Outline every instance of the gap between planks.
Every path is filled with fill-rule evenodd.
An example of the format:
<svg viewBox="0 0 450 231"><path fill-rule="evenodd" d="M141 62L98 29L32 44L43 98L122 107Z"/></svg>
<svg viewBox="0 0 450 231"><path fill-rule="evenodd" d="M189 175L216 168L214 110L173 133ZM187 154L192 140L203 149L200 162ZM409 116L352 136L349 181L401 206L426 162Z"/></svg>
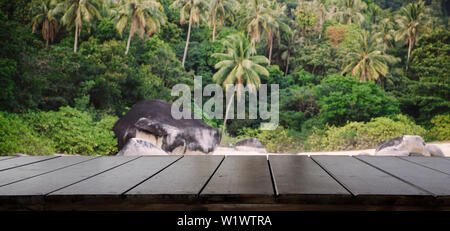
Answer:
<svg viewBox="0 0 450 231"><path fill-rule="evenodd" d="M317 161L311 156L308 157L313 161L321 168L333 179L346 190L349 194L353 196L357 196L357 194L350 190L350 188L344 183L339 181L335 175L331 173L328 169Z"/></svg>
<svg viewBox="0 0 450 231"><path fill-rule="evenodd" d="M99 157L94 157L90 159L85 160L80 162L74 163L69 165L63 166L59 168L51 170L47 172L40 173L32 176L26 177L22 179L17 180L6 184L0 185L0 187L3 187L12 184L22 181L26 180L43 175L57 171L65 168L73 166L79 164L87 162L101 157L102 156L97 156ZM53 157L52 159L54 159ZM49 160L51 160L50 158Z"/></svg>
<svg viewBox="0 0 450 231"><path fill-rule="evenodd" d="M418 189L427 193L428 193L434 197L438 196L437 195L419 186L412 183L397 176L372 164L363 160L358 157L354 156L353 158L354 158L372 167L389 175L390 176L395 178L405 183ZM404 161L406 160L400 159Z"/></svg>
<svg viewBox="0 0 450 231"><path fill-rule="evenodd" d="M420 163L419 163L412 161L411 161L406 158L400 157L396 157L398 158L405 161L410 162L410 163L418 165L425 168L429 168L428 169L436 171L450 176L450 174L434 168L432 167L427 166ZM434 158L433 156L432 158Z"/></svg>
<svg viewBox="0 0 450 231"><path fill-rule="evenodd" d="M0 159L0 161L9 160L9 159L18 158L15 156L4 156L5 158Z"/></svg>
<svg viewBox="0 0 450 231"><path fill-rule="evenodd" d="M140 185L146 181L150 179L154 176L158 174L172 165L184 157L184 155L181 155L180 157L169 164L163 168L153 174L140 182L135 185L124 192L118 195L123 196L125 196L125 194L135 188Z"/></svg>
<svg viewBox="0 0 450 231"><path fill-rule="evenodd" d="M3 169L0 170L0 172L16 168L29 165L32 164L41 162L53 159L59 158L59 156L53 156L55 157L51 157L46 159L39 160L32 162L28 163L15 166ZM5 160L10 160L15 159L15 158L9 158ZM21 157L16 157L16 158L20 158Z"/></svg>
<svg viewBox="0 0 450 231"><path fill-rule="evenodd" d="M219 168L222 164L226 157L226 155L224 155L222 159L211 175L207 180L200 190L197 195L197 198L199 198L201 193L202 193L204 189L207 185L218 170Z"/></svg>
<svg viewBox="0 0 450 231"><path fill-rule="evenodd" d="M128 163L132 161L134 161L142 157L140 156L139 156L135 158L125 162L112 167L85 178L70 184L57 189L52 191L45 194L45 196L48 196L50 194L60 190L76 184L91 178L106 172L123 165Z"/></svg>

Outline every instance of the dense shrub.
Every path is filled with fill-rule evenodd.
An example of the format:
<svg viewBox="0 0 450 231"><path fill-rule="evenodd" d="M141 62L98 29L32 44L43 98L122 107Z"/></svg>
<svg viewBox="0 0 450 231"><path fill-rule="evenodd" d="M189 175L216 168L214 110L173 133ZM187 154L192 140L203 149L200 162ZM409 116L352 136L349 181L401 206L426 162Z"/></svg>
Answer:
<svg viewBox="0 0 450 231"><path fill-rule="evenodd" d="M315 75L325 76L331 74L335 74L339 73L342 65L343 52L339 49L327 43L320 44L314 43L305 45L302 49L295 50L293 57L295 57L292 63L293 71L298 71L305 70Z"/></svg>
<svg viewBox="0 0 450 231"><path fill-rule="evenodd" d="M17 153L23 153L35 155L46 155L54 153L54 146L53 142L45 137L41 136L36 132L16 114L9 114L0 112L0 156L5 155L11 155Z"/></svg>
<svg viewBox="0 0 450 231"><path fill-rule="evenodd" d="M400 136L405 135L418 135L424 137L426 134L426 130L403 115L398 115L392 118L382 117L375 118L368 122L351 122L342 127L328 126L323 130L316 129L307 139L304 144L304 149L317 151L320 150L326 150L330 151L337 150L345 150L358 149L375 148L380 142Z"/></svg>
<svg viewBox="0 0 450 231"><path fill-rule="evenodd" d="M267 152L276 153L291 153L295 152L300 144L300 140L296 136L292 135L290 131L286 129L279 125L275 130L265 130L245 128L243 130L243 135L239 136L237 140L248 138L257 138L266 148Z"/></svg>
<svg viewBox="0 0 450 231"><path fill-rule="evenodd" d="M316 92L317 102L321 107L319 115L322 123L327 123L331 125L341 126L350 121L369 121L371 118L394 115L400 113L398 101L394 97L390 96L374 83L370 82L360 82L352 77L336 76L332 75L322 80L320 84L315 88Z"/></svg>
<svg viewBox="0 0 450 231"><path fill-rule="evenodd" d="M12 112L20 112L28 109L37 110L56 110L62 106L70 106L79 108L77 104L82 100L85 106L104 111L112 112L118 115L123 113L125 107L130 107L137 102L144 99L158 98L167 101L171 101L170 88L177 83L190 83L194 73L186 73L170 46L156 36L144 39L135 38L132 42L129 55L124 54L126 42L112 39L108 40L109 35L105 34L108 38L98 37L100 38L91 37L86 41L81 42L79 52L73 53L72 42L61 41L58 45L52 45L47 49L29 53L18 61L7 59L0 60L0 73L8 77L0 85L5 91L0 96L0 110ZM105 23L105 27L111 26Z"/></svg>
<svg viewBox="0 0 450 231"><path fill-rule="evenodd" d="M447 115L438 115L434 117L431 120L431 124L432 122L433 126L430 130L430 134L432 137L442 141L446 141L450 140L450 114L445 114Z"/></svg>
<svg viewBox="0 0 450 231"><path fill-rule="evenodd" d="M99 122L94 122L91 116L86 112L82 112L70 107L61 107L59 111L38 112L23 114L23 118L33 130L52 141L57 152L72 154L80 154L91 155L96 154L105 155L117 152L117 142L111 129L118 118L110 116L104 116Z"/></svg>
<svg viewBox="0 0 450 231"><path fill-rule="evenodd" d="M316 116L321 108L316 104L317 99L312 88L308 87L293 87L280 90L280 110L279 114L280 118L280 125L287 128L294 129L300 131L304 125L306 121Z"/></svg>
<svg viewBox="0 0 450 231"><path fill-rule="evenodd" d="M430 125L430 121L434 116L447 113L450 109L450 80L448 72L450 68L450 31L445 29L438 29L429 34L423 36L417 43L417 45L411 55L411 61L408 76L411 79L407 86L407 94L401 98L403 102L402 109L403 111L415 117L417 121L426 125Z"/></svg>

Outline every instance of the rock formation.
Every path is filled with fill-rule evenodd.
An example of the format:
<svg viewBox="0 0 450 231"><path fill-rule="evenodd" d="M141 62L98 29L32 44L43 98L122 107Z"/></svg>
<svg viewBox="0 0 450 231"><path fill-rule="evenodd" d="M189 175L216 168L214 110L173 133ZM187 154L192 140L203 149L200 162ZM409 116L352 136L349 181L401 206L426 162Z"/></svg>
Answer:
<svg viewBox="0 0 450 231"><path fill-rule="evenodd" d="M115 135L118 140L118 150L122 150L129 140L133 138L138 138L146 141L158 148L169 154L207 154L213 152L220 142L221 136L218 130L208 125L201 120L197 119L184 119L177 120L172 117L171 112L172 105L166 102L159 100L145 100L138 103L129 111L115 124L113 128ZM133 146L139 145L138 140L133 140Z"/></svg>
<svg viewBox="0 0 450 231"><path fill-rule="evenodd" d="M403 136L397 137L383 142L379 144L375 152L375 155L382 155L405 156L415 156L419 155L426 156L444 156L441 150L435 145L430 144L426 144L422 137L409 135L405 135Z"/></svg>

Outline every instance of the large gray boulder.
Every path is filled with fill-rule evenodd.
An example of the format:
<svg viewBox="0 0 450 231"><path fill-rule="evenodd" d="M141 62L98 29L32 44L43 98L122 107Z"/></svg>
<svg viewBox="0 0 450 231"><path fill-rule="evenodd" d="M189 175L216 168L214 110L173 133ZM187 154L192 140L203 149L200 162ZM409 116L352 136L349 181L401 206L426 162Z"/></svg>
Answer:
<svg viewBox="0 0 450 231"><path fill-rule="evenodd" d="M379 144L375 151L375 155L380 155L401 156L418 155L427 156L431 156L430 152L425 148L426 144L424 140L419 136L406 135L397 137L383 142Z"/></svg>
<svg viewBox="0 0 450 231"><path fill-rule="evenodd" d="M167 155L169 154L165 152L148 141L143 139L137 138L131 138L127 143L117 154L117 156L125 156L146 155Z"/></svg>
<svg viewBox="0 0 450 231"><path fill-rule="evenodd" d="M431 144L426 144L425 147L425 149L429 152L431 156L438 157L443 157L445 156L443 152L437 145Z"/></svg>
<svg viewBox="0 0 450 231"><path fill-rule="evenodd" d="M254 138L250 138L248 139L244 139L239 141L235 144L234 149L238 151L251 152L267 153L266 149L265 148L261 142L258 139Z"/></svg>
<svg viewBox="0 0 450 231"><path fill-rule="evenodd" d="M171 109L172 105L166 102L159 100L145 100L138 103L122 117L118 121L113 128L115 135L118 140L118 150L122 150L129 140L133 138L137 138L148 141L156 147L169 154L205 154L212 153L220 142L221 136L219 131L215 128L209 126L200 119L194 119L192 114L190 119L174 119L171 114Z"/></svg>

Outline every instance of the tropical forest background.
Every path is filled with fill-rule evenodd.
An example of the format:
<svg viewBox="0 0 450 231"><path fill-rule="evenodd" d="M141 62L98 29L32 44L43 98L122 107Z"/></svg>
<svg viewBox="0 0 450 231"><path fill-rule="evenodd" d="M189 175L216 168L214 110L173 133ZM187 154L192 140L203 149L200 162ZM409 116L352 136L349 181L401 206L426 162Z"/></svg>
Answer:
<svg viewBox="0 0 450 231"><path fill-rule="evenodd" d="M16 0L0 0L0 155L23 153L34 155L57 153L94 155L115 154L117 150L112 125L138 101L145 99L157 99L174 102L169 90L177 83L185 83L193 86L194 75L203 76L203 85L211 83L280 84L280 125L276 131L259 131L260 120L227 120L221 144L226 145L244 137L256 137L272 152L294 153L299 151L342 150L373 148L381 141L401 135L420 135L427 141L450 141L450 101L449 97L450 41L449 22L450 0L413 1L409 0L317 0L309 1L287 0ZM205 123L223 129L223 120L205 118Z"/></svg>

